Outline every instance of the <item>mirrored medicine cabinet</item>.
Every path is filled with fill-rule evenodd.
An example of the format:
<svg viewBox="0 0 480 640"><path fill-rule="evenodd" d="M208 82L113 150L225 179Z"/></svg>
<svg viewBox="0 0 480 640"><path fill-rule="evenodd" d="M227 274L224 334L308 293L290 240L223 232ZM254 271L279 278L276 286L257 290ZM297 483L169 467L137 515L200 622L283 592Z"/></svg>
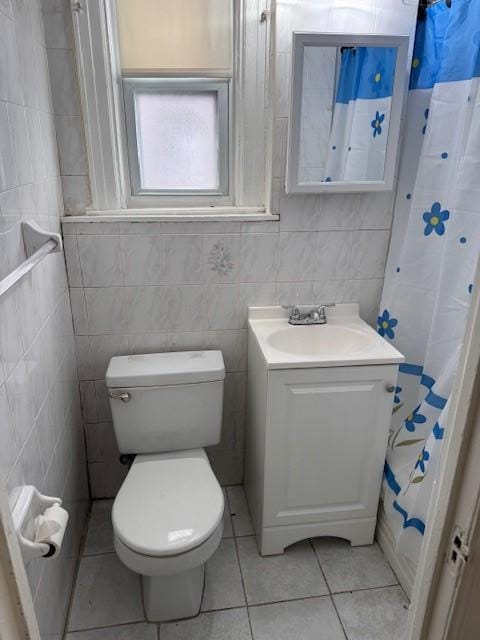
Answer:
<svg viewBox="0 0 480 640"><path fill-rule="evenodd" d="M407 77L408 36L333 34L294 32L293 39L292 82L287 159L286 193L362 192L393 189L393 185Z"/></svg>

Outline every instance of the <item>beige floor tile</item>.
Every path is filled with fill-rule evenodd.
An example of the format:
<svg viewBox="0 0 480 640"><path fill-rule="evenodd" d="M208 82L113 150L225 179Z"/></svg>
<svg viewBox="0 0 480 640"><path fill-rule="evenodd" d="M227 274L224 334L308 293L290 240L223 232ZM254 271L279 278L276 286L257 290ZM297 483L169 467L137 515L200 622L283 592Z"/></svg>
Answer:
<svg viewBox="0 0 480 640"><path fill-rule="evenodd" d="M330 538L317 538L313 543L328 585L333 593L347 591L397 585L398 581L386 560L380 548L376 543L372 545L359 547L353 547L346 541Z"/></svg>
<svg viewBox="0 0 480 640"><path fill-rule="evenodd" d="M258 606L249 608L253 634L256 640L346 640L330 596L324 597Z"/></svg>
<svg viewBox="0 0 480 640"><path fill-rule="evenodd" d="M143 606L141 597L140 576L126 568L120 561L115 554L85 556L81 560L73 597L69 623L69 631L89 629L105 626L112 626L124 623L143 621L144 617Z"/></svg>
<svg viewBox="0 0 480 640"><path fill-rule="evenodd" d="M247 610L245 609L233 609L225 611L218 611L201 614L195 618L174 623L160 624L160 636L161 640L252 640L248 619Z"/></svg>
<svg viewBox="0 0 480 640"><path fill-rule="evenodd" d="M320 569L313 550L309 542L304 541L291 546L281 555L261 557L258 552L254 536L237 538L240 561L246 592L248 604L259 604L328 594L328 589Z"/></svg>
<svg viewBox="0 0 480 640"><path fill-rule="evenodd" d="M238 536L253 535L253 528L244 491L243 486L233 486L227 488L228 497L233 527L234 535Z"/></svg>
<svg viewBox="0 0 480 640"><path fill-rule="evenodd" d="M205 587L202 605L202 611L206 611L236 607L243 607L246 605L237 555L235 547L235 541L232 539L224 539L220 544L218 549L206 565L205 580Z"/></svg>
<svg viewBox="0 0 480 640"><path fill-rule="evenodd" d="M92 504L92 509L88 525L87 534L84 547L83 554L88 555L114 552L113 535L113 531L111 519L111 513L113 504L113 500L95 500Z"/></svg>
<svg viewBox="0 0 480 640"><path fill-rule="evenodd" d="M340 618L347 634L348 640L403 640L407 614L405 606L407 601L405 595L400 587L389 587L385 588L338 594L333 596Z"/></svg>
<svg viewBox="0 0 480 640"><path fill-rule="evenodd" d="M225 488L223 489L225 504L223 523L223 538L233 538L233 531L232 520L230 514L230 509L228 499L227 491Z"/></svg>
<svg viewBox="0 0 480 640"><path fill-rule="evenodd" d="M158 634L157 624L140 623L139 624L125 625L75 632L67 634L65 640L157 640Z"/></svg>

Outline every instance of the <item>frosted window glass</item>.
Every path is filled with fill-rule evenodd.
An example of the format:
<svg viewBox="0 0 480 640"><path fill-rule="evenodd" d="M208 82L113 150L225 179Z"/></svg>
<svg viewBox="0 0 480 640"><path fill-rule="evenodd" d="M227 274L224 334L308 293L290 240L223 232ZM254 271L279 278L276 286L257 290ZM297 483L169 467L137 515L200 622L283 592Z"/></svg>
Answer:
<svg viewBox="0 0 480 640"><path fill-rule="evenodd" d="M232 8L233 0L117 0L117 18L122 69L127 72L170 70L223 70L230 73L232 65Z"/></svg>
<svg viewBox="0 0 480 640"><path fill-rule="evenodd" d="M215 91L195 92L177 92L173 91L156 93L138 92L135 97L137 133L141 188L148 190L217 190L219 186L217 95Z"/></svg>

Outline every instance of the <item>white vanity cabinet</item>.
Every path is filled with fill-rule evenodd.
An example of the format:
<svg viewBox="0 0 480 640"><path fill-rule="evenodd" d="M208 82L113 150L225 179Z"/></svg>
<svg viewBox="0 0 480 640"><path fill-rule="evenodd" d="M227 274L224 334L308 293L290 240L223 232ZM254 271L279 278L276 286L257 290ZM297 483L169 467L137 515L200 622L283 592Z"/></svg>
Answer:
<svg viewBox="0 0 480 640"><path fill-rule="evenodd" d="M267 360L250 328L249 345L246 473L245 486L261 555L281 554L285 547L301 539L319 536L333 536L347 539L354 545L372 544L373 540L398 364L392 363L367 365L273 368Z"/></svg>

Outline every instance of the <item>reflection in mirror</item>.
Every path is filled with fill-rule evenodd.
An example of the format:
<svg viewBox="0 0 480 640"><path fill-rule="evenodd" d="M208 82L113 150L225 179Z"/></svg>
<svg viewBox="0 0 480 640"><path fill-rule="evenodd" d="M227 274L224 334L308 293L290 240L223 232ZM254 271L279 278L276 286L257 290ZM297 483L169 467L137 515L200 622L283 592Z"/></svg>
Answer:
<svg viewBox="0 0 480 640"><path fill-rule="evenodd" d="M348 34L293 32L292 91L290 110L286 175L286 193L356 192L390 190L394 187L395 167L398 154L401 117L408 77L408 36L371 34Z"/></svg>
<svg viewBox="0 0 480 640"><path fill-rule="evenodd" d="M349 46L336 47L327 46L305 46L303 50L303 70L298 177L300 183L325 182L379 181L384 179L386 154L397 56L397 48L389 47Z"/></svg>

